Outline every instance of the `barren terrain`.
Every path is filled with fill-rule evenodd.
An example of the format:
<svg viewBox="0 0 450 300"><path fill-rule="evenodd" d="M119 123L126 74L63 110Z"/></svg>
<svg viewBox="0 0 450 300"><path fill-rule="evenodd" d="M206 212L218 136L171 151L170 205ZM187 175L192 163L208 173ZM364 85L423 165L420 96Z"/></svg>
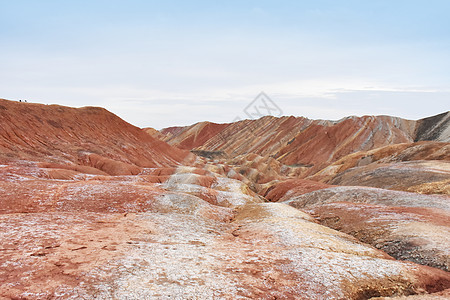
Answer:
<svg viewBox="0 0 450 300"><path fill-rule="evenodd" d="M0 299L447 299L450 294L450 112L417 121L385 116L350 117L339 121L312 120L295 117L266 117L227 124L203 122L185 127L172 127L160 131L135 127L102 108L77 108L0 100Z"/></svg>

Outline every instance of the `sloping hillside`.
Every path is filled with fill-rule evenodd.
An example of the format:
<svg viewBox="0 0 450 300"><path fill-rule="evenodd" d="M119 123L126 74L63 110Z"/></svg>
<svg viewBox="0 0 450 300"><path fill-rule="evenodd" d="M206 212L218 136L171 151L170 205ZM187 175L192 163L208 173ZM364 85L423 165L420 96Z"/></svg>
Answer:
<svg viewBox="0 0 450 300"><path fill-rule="evenodd" d="M122 173L127 174L136 172L142 167L149 167L172 166L180 164L185 159L192 159L193 155L172 146L147 134L143 130L128 123L103 108L93 107L73 108L56 105L51 105L17 102L0 99L0 161L26 160L60 164L69 164L82 165L94 167L113 175Z"/></svg>
<svg viewBox="0 0 450 300"><path fill-rule="evenodd" d="M450 287L449 235L450 231L448 184L450 178L449 143L424 141L412 143L418 131L416 122L388 117L347 118L338 122L320 121L290 117L248 120L230 124L199 123L189 127L173 127L161 133L149 128L140 130L100 107L72 108L0 100L0 299L347 299L356 300L382 296L442 296ZM185 149L195 148L201 157L163 142L161 137ZM301 179L323 165L327 166L307 179ZM444 195L420 195L416 192L440 193ZM347 186L359 184L378 187ZM437 119L429 124L443 123Z"/></svg>
<svg viewBox="0 0 450 300"><path fill-rule="evenodd" d="M450 112L446 112L438 115L427 118L422 119L417 122L415 141L433 140L438 141L446 142L450 142Z"/></svg>
<svg viewBox="0 0 450 300"><path fill-rule="evenodd" d="M209 151L224 151L230 158L239 155L253 153L260 155L273 157L285 165L301 167L308 167L308 174L311 175L345 156L358 151L366 151L390 145L427 140L446 142L450 141L450 113L445 113L437 116L415 121L395 117L379 116L350 117L337 121L312 120L301 117L283 117L279 118L267 116L256 120L246 120L228 124L216 124L205 122L186 127L169 128L162 130L166 141L171 144L186 149ZM206 135L202 131L205 127L210 128L214 125L215 131L210 130ZM186 142L196 140L196 143Z"/></svg>
<svg viewBox="0 0 450 300"><path fill-rule="evenodd" d="M208 122L200 122L193 125L186 127L173 127L167 128L162 130L161 133L166 136L166 141L172 144L176 144L178 148L190 150L201 146L205 144L208 140L216 135L226 128L230 124L219 124Z"/></svg>

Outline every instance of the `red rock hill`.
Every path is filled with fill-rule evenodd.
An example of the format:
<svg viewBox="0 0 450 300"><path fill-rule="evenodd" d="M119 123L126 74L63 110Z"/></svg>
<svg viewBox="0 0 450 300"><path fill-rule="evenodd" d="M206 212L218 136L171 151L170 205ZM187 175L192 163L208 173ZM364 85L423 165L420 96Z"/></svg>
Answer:
<svg viewBox="0 0 450 300"><path fill-rule="evenodd" d="M390 145L404 143L412 143L416 140L435 140L443 142L450 142L449 126L450 112L438 116L416 121L387 116L374 116L350 117L337 121L313 120L301 117L283 117L279 118L268 116L255 120L245 120L229 124L217 124L206 122L184 127L170 128L160 131L167 137L163 138L170 144L185 149L189 149L214 152L221 151L231 157L251 153L255 153L262 156L271 156L283 164L298 167L305 167L309 169L308 174L313 174L345 156L358 151L366 151ZM208 129L205 135L205 128Z"/></svg>
<svg viewBox="0 0 450 300"><path fill-rule="evenodd" d="M93 167L112 175L138 173L142 167L174 166L193 158L192 154L174 147L148 134L141 129L126 122L103 108L93 107L73 108L56 105L48 105L18 102L0 99L0 161L6 162L18 160L26 160L44 162L69 166L73 169L78 165Z"/></svg>

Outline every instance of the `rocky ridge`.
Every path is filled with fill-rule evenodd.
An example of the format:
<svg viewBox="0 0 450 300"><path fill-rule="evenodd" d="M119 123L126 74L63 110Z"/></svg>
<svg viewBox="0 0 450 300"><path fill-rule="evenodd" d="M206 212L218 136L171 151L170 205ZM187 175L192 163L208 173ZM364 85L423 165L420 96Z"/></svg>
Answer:
<svg viewBox="0 0 450 300"><path fill-rule="evenodd" d="M287 117L279 118L266 117L255 121L248 120L229 124L198 123L188 128L178 127L164 130L160 133L151 129L142 130L99 108L70 108L0 100L0 149L0 299L285 299L369 299L378 297L440 299L450 290L449 246L448 145L445 116L418 123L389 117L352 117L336 122ZM214 153L206 158L189 153L191 149ZM419 137L433 136L436 141L414 141ZM324 137L330 134L336 143L331 143Z"/></svg>
<svg viewBox="0 0 450 300"><path fill-rule="evenodd" d="M39 161L45 163L49 163L62 169L90 171L94 168L111 175L125 175L138 174L143 167L157 167L170 166L178 164L188 164L196 158L187 152L171 146L164 142L146 133L141 129L130 124L104 109L96 107L73 108L56 105L45 105L41 104L17 102L0 99L0 162L6 162L20 160Z"/></svg>

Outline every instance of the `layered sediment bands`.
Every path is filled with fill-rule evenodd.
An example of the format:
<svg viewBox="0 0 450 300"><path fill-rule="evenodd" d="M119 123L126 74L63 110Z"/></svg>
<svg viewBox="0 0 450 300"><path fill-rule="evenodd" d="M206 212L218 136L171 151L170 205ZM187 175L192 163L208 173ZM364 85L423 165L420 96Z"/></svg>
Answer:
<svg viewBox="0 0 450 300"><path fill-rule="evenodd" d="M219 124L208 122L201 122L185 128L181 127L175 127L164 129L160 132L167 137L165 139L168 143L177 145L179 148L189 150L194 149L197 147L201 146L208 140L219 133L230 124Z"/></svg>
<svg viewBox="0 0 450 300"><path fill-rule="evenodd" d="M321 224L352 235L361 241L375 246L399 260L406 260L433 267L439 268L448 272L450 268L450 252L449 248L450 242L450 212L427 208L388 207L379 205L348 203L343 202L324 205L315 208L309 211L318 217Z"/></svg>
<svg viewBox="0 0 450 300"><path fill-rule="evenodd" d="M435 116L419 120L417 125L415 141L432 140L446 142L450 142L450 112L446 112Z"/></svg>
<svg viewBox="0 0 450 300"><path fill-rule="evenodd" d="M376 168L382 164L387 164L411 161L411 165L416 161L430 160L431 161L442 161L444 164L450 160L450 143L434 142L419 142L415 143L405 143L385 146L383 147L367 151L360 151L348 155L329 165L315 174L308 178L325 182L329 182L339 175L352 168L359 167L363 167Z"/></svg>
<svg viewBox="0 0 450 300"><path fill-rule="evenodd" d="M221 207L231 208L251 202L261 202L260 198L243 183L234 179L218 177L205 170L189 167L154 169L145 169L143 174L134 176L118 176L90 175L74 172L62 180L54 180L48 170L39 168L31 162L28 166L0 166L0 213L30 213L50 211L67 211L111 213L142 212L146 211L161 212L193 213L198 214L204 213L210 216L215 216L215 210ZM222 213L227 218L231 217L226 213Z"/></svg>
<svg viewBox="0 0 450 300"><path fill-rule="evenodd" d="M3 297L26 297L30 299L40 299L44 297L119 299L169 298L174 297L208 299L252 298L267 299L279 298L330 299L367 299L373 296L407 295L441 290L450 285L450 275L443 271L407 262L396 261L381 251L361 243L347 235L317 224L310 216L283 204L246 204L231 223L223 222L195 214L159 213L101 214L97 213L75 214L70 212L0 215L1 237L8 242L1 251L0 292ZM46 282L41 280L50 274L53 280Z"/></svg>
<svg viewBox="0 0 450 300"><path fill-rule="evenodd" d="M194 159L189 152L172 147L166 143L151 136L142 130L124 121L115 115L102 108L91 107L73 108L56 105L47 105L9 101L0 99L0 154L0 159L4 161L19 160L17 159L65 164L85 165L94 167L103 166L99 169L116 176L122 169L124 174L134 174L139 167L157 167L175 165Z"/></svg>
<svg viewBox="0 0 450 300"><path fill-rule="evenodd" d="M294 178L304 178L333 185L358 185L431 194L448 194L450 190L448 183L450 176L446 166L450 158L450 143L446 142L446 133L449 129L448 122L449 112L440 115L416 121L384 116L349 117L336 122L290 117L266 117L256 120L246 120L229 124L215 125L215 135L209 130L208 139L200 146L194 148L196 153L221 153L220 156L204 156L213 159L220 159L237 173L236 179L242 180L243 176L252 189L263 195L273 188L273 182L280 182ZM199 123L189 127L170 128L162 131L167 134L169 143L176 145L182 140L191 140L201 135L202 128L210 128L211 123ZM270 169L261 165L267 165L269 158L278 163L270 162ZM437 141L423 141L429 139Z"/></svg>
<svg viewBox="0 0 450 300"><path fill-rule="evenodd" d="M71 298L166 298L176 295L183 298L196 297L202 299L256 298L367 299L373 296L405 295L436 292L450 287L450 274L440 270L411 263L398 261L381 251L362 243L353 237L321 225L310 215L282 203L264 203L244 182L212 172L210 167L145 168L140 175L117 176L86 174L71 170L73 177L65 180L53 180L47 171L60 169L40 168L36 163L23 163L0 166L1 185L0 212L0 296L8 298L42 299L48 297ZM52 281L44 281L50 273Z"/></svg>
<svg viewBox="0 0 450 300"><path fill-rule="evenodd" d="M314 166L312 170L318 171L326 165L356 151L364 150L368 150L388 145L408 142L412 142L412 131L414 127L414 122L397 118L380 116L376 117L367 116L359 118L354 117L343 120L335 124L328 126L324 126L320 124L315 124L309 127L297 135L292 143L281 148L277 155L280 161L287 165L300 164L310 164Z"/></svg>
<svg viewBox="0 0 450 300"><path fill-rule="evenodd" d="M215 124L215 134L210 137L200 145L194 146L193 150L220 151L225 151L231 158L242 154L253 153L263 156L275 154L282 146L289 143L295 136L300 131L308 126L312 121L305 118L285 117L278 118L272 117L264 117L257 120L245 120L228 124ZM190 137L199 135L197 131L203 130L207 125L212 126L211 123L206 122L187 127L169 128L161 131L168 136L167 140L170 144L178 146L180 142L176 139L179 135L181 141L190 139Z"/></svg>
<svg viewBox="0 0 450 300"><path fill-rule="evenodd" d="M149 128L143 128L144 131L148 134L149 134L154 137L158 139L162 140L166 138L166 136L159 131L153 128L147 127Z"/></svg>
<svg viewBox="0 0 450 300"><path fill-rule="evenodd" d="M226 164L231 167L234 172L243 176L251 183L260 184L264 184L276 180L280 179L284 179L286 174L282 174L290 171L287 169L283 170L282 163L281 165L278 161L271 157L265 157L257 155L252 153L253 154L241 155L236 157L232 159L226 161ZM229 172L230 177L233 174Z"/></svg>
<svg viewBox="0 0 450 300"><path fill-rule="evenodd" d="M437 187L441 186L442 189L433 190L433 193L446 193L445 187L450 179L450 162L446 161L409 161L404 162L385 164L371 164L367 166L353 168L341 173L328 181L329 184L340 185L352 185L376 187L387 189L408 191L409 190L420 190L423 184L433 184ZM421 191L425 192L428 191L424 189Z"/></svg>
<svg viewBox="0 0 450 300"><path fill-rule="evenodd" d="M314 191L329 188L333 186L330 185L314 181L302 179L291 179L289 180L282 181L271 186L268 190L264 192L264 197L268 200L274 202L287 200L297 196L309 193Z"/></svg>
<svg viewBox="0 0 450 300"><path fill-rule="evenodd" d="M394 261L389 256L357 241L344 234L319 225L309 215L293 209L282 203L266 203L264 204L252 204L243 208L237 215L234 223L239 226L233 233L239 243L251 238L251 244L255 249L266 246L264 241L271 240L272 242L269 248L277 259L283 262L282 267L290 271L279 274L292 294L273 295L278 297L295 295L300 298L313 299L318 297L317 291L327 291L318 298L341 299L366 299L372 296L417 293L418 282L408 286L404 281L409 275L407 270L414 265L397 265L398 261ZM447 278L439 283L433 280L431 275L430 279L439 285L446 285ZM428 268L418 272L434 272L435 269ZM393 282L389 283L389 278L395 278ZM441 272L445 277L450 274Z"/></svg>
<svg viewBox="0 0 450 300"><path fill-rule="evenodd" d="M422 195L410 193L391 191L381 189L357 187L334 187L320 190L292 198L284 202L285 203L313 214L322 224L340 231L353 235L361 241L372 245L401 260L406 260L448 271L450 264L449 256L450 234L450 196Z"/></svg>
<svg viewBox="0 0 450 300"><path fill-rule="evenodd" d="M345 202L371 204L399 207L425 207L443 210L450 211L450 207L449 196L443 195L424 195L413 193L381 189L377 188L350 186L340 186L315 191L302 195L293 197L283 202L299 209L307 209L326 204L337 202Z"/></svg>
<svg viewBox="0 0 450 300"><path fill-rule="evenodd" d="M413 142L416 122L393 117L381 116L376 117L371 116L347 118L336 122L292 117L266 117L256 120L246 120L228 124L222 124L223 128L201 145L194 147L195 150L216 151L225 151L230 157L250 153L255 153L262 156L271 156L286 165L311 167L317 171L327 163L333 162L342 157L356 151L372 149L392 144ZM161 131L171 135L165 140L174 145L180 145L181 140L187 140L191 137L195 137L202 128L201 123L188 127L171 128Z"/></svg>
<svg viewBox="0 0 450 300"><path fill-rule="evenodd" d="M103 109L93 108L76 109L0 100L0 299L356 299L415 295L436 297L450 289L448 224L450 205L448 195L427 195L367 187L332 186L328 183L345 184L355 183L424 192L446 191L448 183L448 143L423 141L412 143L418 133L437 132L443 118L427 122L429 129L417 129L417 122L387 117L348 118L337 122L312 120L290 117L247 120L230 124L199 123L187 128L173 127L161 133L149 128L142 131ZM163 138L184 149L176 148L158 139ZM320 171L306 180L302 178Z"/></svg>
<svg viewBox="0 0 450 300"><path fill-rule="evenodd" d="M251 153L274 158L284 165L298 168L302 177L310 176L341 159L358 151L369 152L385 147L381 152L367 154L368 158L360 163L365 164L371 163L372 155L381 156L385 153L390 152L397 155L397 160L433 159L449 159L449 154L448 144L424 142L415 144L414 141L427 141L448 142L450 131L449 123L450 113L445 113L440 115L416 121L386 116L373 116L351 117L336 121L312 120L300 117L285 117L277 118L268 116L257 120L246 120L228 124L217 124L205 122L186 127L173 127L162 130L166 141L173 145L186 149L191 149L198 151L224 153L230 158ZM439 147L441 147L440 158L437 158L439 153Z"/></svg>

